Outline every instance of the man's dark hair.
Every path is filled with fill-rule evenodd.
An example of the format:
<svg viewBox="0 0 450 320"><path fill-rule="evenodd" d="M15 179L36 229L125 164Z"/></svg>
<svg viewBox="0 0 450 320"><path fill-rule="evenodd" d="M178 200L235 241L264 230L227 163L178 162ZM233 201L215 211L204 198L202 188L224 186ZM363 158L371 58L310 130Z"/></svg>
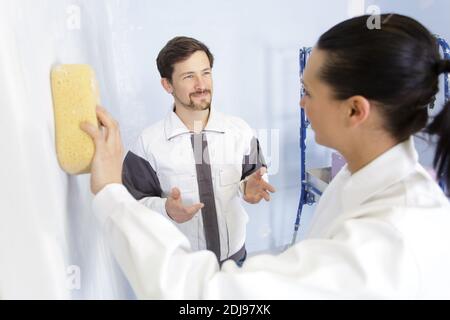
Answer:
<svg viewBox="0 0 450 320"><path fill-rule="evenodd" d="M172 76L174 68L174 64L188 59L191 55L197 51L201 51L205 52L208 57L210 64L211 69L213 66L214 57L213 56L206 45L196 39L182 36L180 36L172 39L165 45L159 53L156 60L157 64L157 67L162 78L166 78L170 81L172 81Z"/></svg>

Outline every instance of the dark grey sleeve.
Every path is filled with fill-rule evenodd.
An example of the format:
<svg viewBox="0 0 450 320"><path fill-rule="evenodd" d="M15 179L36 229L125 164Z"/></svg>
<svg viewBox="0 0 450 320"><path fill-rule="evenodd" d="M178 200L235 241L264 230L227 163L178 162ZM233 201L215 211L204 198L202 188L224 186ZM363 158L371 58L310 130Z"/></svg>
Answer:
<svg viewBox="0 0 450 320"><path fill-rule="evenodd" d="M257 170L262 167L267 167L265 162L264 157L257 138L253 136L250 146L250 152L248 155L244 155L242 167L242 173L241 180L245 179L246 177L250 175Z"/></svg>
<svg viewBox="0 0 450 320"><path fill-rule="evenodd" d="M152 167L148 161L129 151L124 159L122 175L123 184L133 196L135 199L139 200L146 197L162 197L162 191L160 183L155 170Z"/></svg>

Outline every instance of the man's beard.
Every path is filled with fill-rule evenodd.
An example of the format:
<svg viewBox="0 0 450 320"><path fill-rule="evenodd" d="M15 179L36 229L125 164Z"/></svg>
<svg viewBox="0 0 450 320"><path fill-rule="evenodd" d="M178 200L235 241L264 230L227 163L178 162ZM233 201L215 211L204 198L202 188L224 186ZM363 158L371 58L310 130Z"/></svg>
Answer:
<svg viewBox="0 0 450 320"><path fill-rule="evenodd" d="M198 111L209 110L211 106L211 94L210 90L204 90L202 91L189 94L189 104L185 103L178 98L177 97L178 100L185 108L190 109L194 111ZM209 95L209 101L205 100L199 103L195 103L192 99L192 96L196 94L204 94L206 93L210 94Z"/></svg>

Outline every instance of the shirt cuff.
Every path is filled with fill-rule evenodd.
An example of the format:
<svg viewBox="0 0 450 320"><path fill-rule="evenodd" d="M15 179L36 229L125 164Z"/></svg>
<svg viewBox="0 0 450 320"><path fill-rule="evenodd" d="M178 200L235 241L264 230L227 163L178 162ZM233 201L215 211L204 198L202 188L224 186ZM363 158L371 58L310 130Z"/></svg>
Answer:
<svg viewBox="0 0 450 320"><path fill-rule="evenodd" d="M166 210L166 205L165 207L167 200L167 198L161 198L159 212L164 216L170 219L171 219Z"/></svg>
<svg viewBox="0 0 450 320"><path fill-rule="evenodd" d="M152 210L158 212L162 215L168 218L170 218L167 213L166 210L166 206L167 198L157 197L147 197L139 200L137 201Z"/></svg>
<svg viewBox="0 0 450 320"><path fill-rule="evenodd" d="M119 203L128 202L137 202L131 195L125 187L121 184L113 183L115 184L109 184L94 196L92 207L95 214L99 220L102 226L107 220L114 212L116 210Z"/></svg>
<svg viewBox="0 0 450 320"><path fill-rule="evenodd" d="M245 196L245 184L247 180L248 177L246 177L246 178L240 181L239 186L239 193L242 198Z"/></svg>

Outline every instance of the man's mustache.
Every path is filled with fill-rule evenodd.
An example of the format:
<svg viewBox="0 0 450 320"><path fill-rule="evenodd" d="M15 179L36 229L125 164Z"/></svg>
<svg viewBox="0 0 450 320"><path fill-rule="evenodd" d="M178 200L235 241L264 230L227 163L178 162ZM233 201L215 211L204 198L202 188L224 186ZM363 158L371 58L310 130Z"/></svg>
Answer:
<svg viewBox="0 0 450 320"><path fill-rule="evenodd" d="M191 97L195 95L204 94L206 93L211 94L210 90L206 89L202 91L197 91L190 94L190 98Z"/></svg>

